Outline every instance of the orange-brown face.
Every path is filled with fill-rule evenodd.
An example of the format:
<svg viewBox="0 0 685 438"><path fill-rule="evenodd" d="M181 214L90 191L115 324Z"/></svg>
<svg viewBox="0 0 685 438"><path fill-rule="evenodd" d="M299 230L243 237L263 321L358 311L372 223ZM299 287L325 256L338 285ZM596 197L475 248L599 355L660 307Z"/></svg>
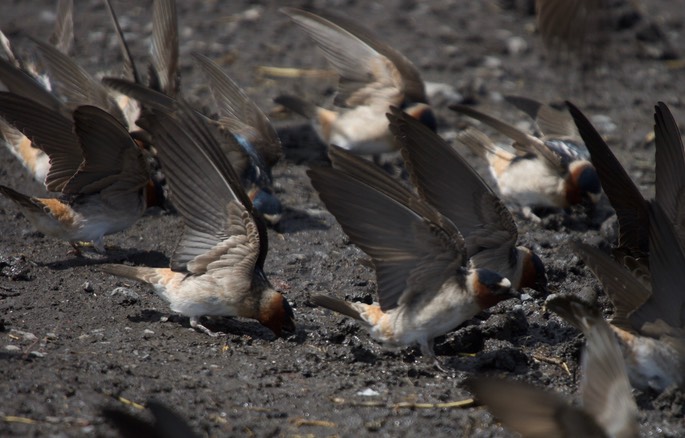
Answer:
<svg viewBox="0 0 685 438"><path fill-rule="evenodd" d="M434 132L437 132L437 123L435 115L430 106L426 104L422 103L415 103L411 105L404 108L403 109L405 112L422 123Z"/></svg>
<svg viewBox="0 0 685 438"><path fill-rule="evenodd" d="M260 314L258 319L260 323L271 330L276 336L280 337L283 331L290 333L294 333L296 329L294 319L294 315L291 307L288 302L280 293L274 292L268 299L267 303L260 308Z"/></svg>
<svg viewBox="0 0 685 438"><path fill-rule="evenodd" d="M471 281L476 301L481 309L486 309L491 307L502 301L513 297L511 288L511 284L509 280L492 271L485 269L477 269L472 275Z"/></svg>
<svg viewBox="0 0 685 438"><path fill-rule="evenodd" d="M599 201L601 194L601 186L599 178L595 169L589 161L575 161L569 167L569 176L567 177L565 195L566 200L569 205L575 205L580 203L587 198L594 204Z"/></svg>
<svg viewBox="0 0 685 438"><path fill-rule="evenodd" d="M539 257L534 253L529 250L524 255L524 259L522 263L522 274L519 286L519 288L527 287L546 294L548 293L546 272L543 264Z"/></svg>

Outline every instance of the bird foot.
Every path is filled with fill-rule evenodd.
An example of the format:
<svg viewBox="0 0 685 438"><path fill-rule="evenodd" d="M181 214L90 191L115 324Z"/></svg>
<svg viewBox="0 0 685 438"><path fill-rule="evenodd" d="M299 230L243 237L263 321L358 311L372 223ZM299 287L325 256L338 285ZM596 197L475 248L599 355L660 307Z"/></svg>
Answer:
<svg viewBox="0 0 685 438"><path fill-rule="evenodd" d="M534 213L532 208L528 206L524 207L523 206L521 210L523 217L533 222L538 224L542 222L541 218Z"/></svg>
<svg viewBox="0 0 685 438"><path fill-rule="evenodd" d="M448 373L449 371L444 365L437 357L434 357L432 358L433 362L433 366L439 371L443 373Z"/></svg>
<svg viewBox="0 0 685 438"><path fill-rule="evenodd" d="M226 336L226 334L222 332L214 332L209 329L200 323L198 318L196 317L191 317L190 320L190 324L192 328L198 331L200 331L212 337Z"/></svg>

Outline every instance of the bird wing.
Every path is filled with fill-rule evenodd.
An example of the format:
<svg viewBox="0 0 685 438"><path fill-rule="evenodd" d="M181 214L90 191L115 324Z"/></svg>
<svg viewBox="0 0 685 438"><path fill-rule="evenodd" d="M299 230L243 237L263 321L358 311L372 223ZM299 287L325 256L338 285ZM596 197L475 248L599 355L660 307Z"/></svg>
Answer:
<svg viewBox="0 0 685 438"><path fill-rule="evenodd" d="M229 76L215 63L206 57L197 53L193 55L198 60L209 80L209 87L223 118L227 118L234 122L229 127L230 131L246 138L250 144L254 146L269 168L276 164L282 155L282 149L279 137L269 120L261 110Z"/></svg>
<svg viewBox="0 0 685 438"><path fill-rule="evenodd" d="M527 97L508 95L504 99L517 108L525 113L534 120L542 136L549 138L553 138L567 140L571 140L578 143L582 142L580 135L566 107L559 108L536 101Z"/></svg>
<svg viewBox="0 0 685 438"><path fill-rule="evenodd" d="M510 212L502 202L471 166L445 141L422 124L394 107L388 116L391 130L401 145L405 164L415 185L418 189L419 195L446 217L456 226L464 237L468 255L474 266L489 268L504 275L504 266L512 267L511 255L518 239L517 227Z"/></svg>
<svg viewBox="0 0 685 438"><path fill-rule="evenodd" d="M637 409L628 378L625 362L613 331L600 314L587 316L589 330L584 331L586 338L586 345L581 366L582 372L582 378L579 389L581 393L583 408L592 414L609 436L639 436L637 420Z"/></svg>
<svg viewBox="0 0 685 438"><path fill-rule="evenodd" d="M131 82L123 79L107 77L103 79L102 83L111 88L136 100L144 106L165 113L173 113L179 110L179 102L175 99L159 91L156 91L141 84ZM231 132L231 127L227 124L209 119L200 113L191 109L196 115L204 119L205 122L215 126L212 131L220 131L218 141L223 152L227 157L229 162L235 170L237 175L244 175L245 170L250 166L250 158L245 151L236 140L236 138Z"/></svg>
<svg viewBox="0 0 685 438"><path fill-rule="evenodd" d="M178 65L179 51L176 0L154 0L153 5L153 29L151 41L152 70L151 87L173 97L177 95L179 88Z"/></svg>
<svg viewBox="0 0 685 438"><path fill-rule="evenodd" d="M603 189L616 213L619 225L619 247L626 248L631 254L647 254L649 245L648 237L649 217L647 203L637 187L605 142L584 114L572 103L567 102L570 112L591 155L592 163L598 173Z"/></svg>
<svg viewBox="0 0 685 438"><path fill-rule="evenodd" d="M68 54L73 46L74 39L73 16L73 0L59 0L58 2L55 25L49 42L62 53Z"/></svg>
<svg viewBox="0 0 685 438"><path fill-rule="evenodd" d="M685 152L680 131L676 122L667 105L660 101L655 108L655 158L656 192L655 197L657 202L664 211L674 225L680 243L685 247Z"/></svg>
<svg viewBox="0 0 685 438"><path fill-rule="evenodd" d="M114 27L115 33L118 39L124 61L123 71L126 78L137 83L142 83L135 63L132 56L127 42L125 39L118 19L110 0L104 0Z"/></svg>
<svg viewBox="0 0 685 438"><path fill-rule="evenodd" d="M598 279L609 296L616 309L612 322L616 326L629 330L640 329L630 324L632 314L650 298L652 292L631 275L629 271L614 261L606 254L594 247L580 242L572 242L571 247Z"/></svg>
<svg viewBox="0 0 685 438"><path fill-rule="evenodd" d="M30 99L52 110L59 111L63 110L61 101L49 91L31 75L19 68L11 62L1 57L0 58L0 83L9 91L13 93Z"/></svg>
<svg viewBox="0 0 685 438"><path fill-rule="evenodd" d="M467 381L466 385L479 401L486 405L493 415L498 418L509 428L528 438L537 438L582 436L586 437L603 438L607 436L591 415L583 409L576 408L559 395L545 391L530 384L497 378L480 378Z"/></svg>
<svg viewBox="0 0 685 438"><path fill-rule="evenodd" d="M631 315L631 321L636 326L641 328L645 323L655 323L660 319L671 327L685 328L685 292L683 288L685 284L685 255L682 249L672 224L658 203L652 202L649 209L649 223L650 255L649 259L652 282L652 294L646 302Z"/></svg>
<svg viewBox="0 0 685 438"><path fill-rule="evenodd" d="M88 194L106 191L111 193L122 192L134 192L145 186L149 179L149 171L143 154L131 137L126 127L105 111L95 106L80 106L74 112L74 130L79 139L83 155L83 160L78 170L62 189L64 194Z"/></svg>
<svg viewBox="0 0 685 438"><path fill-rule="evenodd" d="M464 114L490 126L514 141L512 146L522 153L527 154L533 154L543 161L550 167L560 174L564 174L567 170L567 164L561 155L558 154L555 150L551 149L540 139L524 132L513 126L503 121L474 109L468 106L459 104L453 104L448 107L457 112Z"/></svg>
<svg viewBox="0 0 685 438"><path fill-rule="evenodd" d="M83 154L78 136L73 132L73 121L66 118L60 113L42 105L28 98L11 93L0 92L0 116L30 139L32 143L44 151L50 157L50 168L46 177L45 184L48 190L54 192L60 192L77 171L83 160Z"/></svg>
<svg viewBox="0 0 685 438"><path fill-rule="evenodd" d="M340 76L335 104L344 107L352 107L360 105L387 104L388 101L399 106L404 100L404 85L401 73L391 60L344 27L313 13L293 8L282 8L281 11L287 15L313 38L322 50L324 55Z"/></svg>
<svg viewBox="0 0 685 438"><path fill-rule="evenodd" d="M84 105L91 105L99 107L111 114L125 126L126 120L119 106L103 85L68 56L49 44L34 39L40 53L42 61L47 71L54 94L64 97L64 108L69 111L73 111L76 107Z"/></svg>
<svg viewBox="0 0 685 438"><path fill-rule="evenodd" d="M178 109L172 113L154 111L142 118L143 125L152 135L168 179L175 205L184 219L185 227L183 236L172 257L171 269L199 274L232 266L236 269L243 269L242 274L247 278L251 278L256 266L262 269L267 250L266 230L252 212L252 205L226 156L222 151L219 142L232 140L223 137L199 114L183 102L178 102ZM245 261L240 266L230 265L238 259ZM202 178L202 184L196 184L197 178Z"/></svg>
<svg viewBox="0 0 685 438"><path fill-rule="evenodd" d="M341 149L337 149L338 158L333 158L333 168L312 168L308 172L313 185L328 209L333 214L352 241L371 257L375 266L378 283L379 302L383 311L395 308L401 300L408 300L416 293L428 294L437 292L444 281L464 265L466 260L463 240L457 229L427 204L373 165ZM358 172L353 168L358 165L363 166Z"/></svg>

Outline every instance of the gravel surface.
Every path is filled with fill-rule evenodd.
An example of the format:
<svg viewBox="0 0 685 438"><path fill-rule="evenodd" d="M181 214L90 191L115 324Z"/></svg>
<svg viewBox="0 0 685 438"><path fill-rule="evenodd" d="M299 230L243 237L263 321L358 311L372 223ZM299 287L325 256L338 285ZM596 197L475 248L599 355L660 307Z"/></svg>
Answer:
<svg viewBox="0 0 685 438"><path fill-rule="evenodd" d="M541 307L545 297L529 290L521 299L504 302L436 341L436 352L450 372L438 372L413 348L389 351L376 344L362 327L344 317L312 306L309 295L322 292L349 299L371 300L375 295L375 277L364 254L352 245L319 200L304 173L310 164L322 162L325 153L305 121L276 109L271 99L282 93L301 95L324 105L335 87L331 79L275 78L262 74L261 66L328 68L324 59L307 36L277 11L284 2L179 0L182 92L203 107L208 91L190 53L200 52L217 61L270 114L283 139L286 157L273 169L278 194L288 209L278 229L269 231L270 247L265 273L293 304L298 326L297 335L279 340L256 322L229 318L207 320L207 327L228 334L216 339L190 329L188 318L174 316L161 322L169 307L147 287L99 272L98 263L123 261L150 266L166 266L182 229L179 216L152 210L127 231L106 239L114 247L105 258L68 256L69 245L38 234L7 198L0 201L0 435L47 436L116 435L100 414L102 406L115 406L149 419L149 414L132 406L154 397L179 411L199 433L210 436L511 436L483 407L452 407L442 404L471 398L462 384L466 377L488 373L527 381L571 397L577 392L579 355L584 341L578 332ZM646 140L653 126L653 106L660 99L668 104L682 127L685 120L683 65L665 59L664 45L641 24L625 24L615 32L613 49L590 72L582 73L569 63L551 62L533 32L535 19L517 2L439 0L364 2L337 0L288 3L293 6L314 6L343 11L371 28L417 64L425 80L439 84L433 99L442 136L450 140L465 121L447 109L449 103L463 100L525 128L529 120L502 101L504 94L520 94L543 101L570 99L590 115L636 182L651 197L654 185L654 145ZM612 310L593 276L565 244L575 238L608 248L609 242L599 228L610 213L605 204L591 215L580 209L546 215L540 225L516 216L522 242L535 250L546 264L552 291L596 296L608 316ZM91 73L117 68L120 58L108 17L101 0L77 1L75 58ZM684 395L674 390L660 395L636 392L642 433L646 436L685 436ZM4 1L0 27L21 46L31 45L25 36L48 39L54 17L53 1ZM151 2L113 0L136 58L146 64ZM673 42L684 41L685 8L678 1L644 0L643 13ZM0 183L35 196L45 193L4 147L0 152Z"/></svg>

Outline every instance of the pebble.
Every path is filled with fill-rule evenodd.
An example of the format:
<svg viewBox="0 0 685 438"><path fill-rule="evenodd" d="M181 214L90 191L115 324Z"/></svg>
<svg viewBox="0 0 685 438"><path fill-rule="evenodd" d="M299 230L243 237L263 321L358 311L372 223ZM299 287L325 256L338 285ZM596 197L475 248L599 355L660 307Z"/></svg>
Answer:
<svg viewBox="0 0 685 438"><path fill-rule="evenodd" d="M380 394L380 393L370 388L367 388L363 390L356 393L356 395L364 396L368 397L381 395Z"/></svg>
<svg viewBox="0 0 685 438"><path fill-rule="evenodd" d="M591 122L599 132L605 135L615 132L618 128L617 126L611 119L608 115L598 114L591 116Z"/></svg>
<svg viewBox="0 0 685 438"><path fill-rule="evenodd" d="M89 281L87 281L83 283L82 288L84 291L90 293L94 291L94 288L91 282Z"/></svg>
<svg viewBox="0 0 685 438"><path fill-rule="evenodd" d="M35 341L38 339L37 336L32 333L18 330L14 329L12 329L10 333L16 336L18 336L22 337L24 341Z"/></svg>
<svg viewBox="0 0 685 438"><path fill-rule="evenodd" d="M507 53L511 55L519 55L526 52L528 49L528 44L524 38L518 36L514 36L506 39L506 45Z"/></svg>
<svg viewBox="0 0 685 438"><path fill-rule="evenodd" d="M37 351L31 351L30 354L31 356L41 358L46 356L48 354L46 353L45 353Z"/></svg>
<svg viewBox="0 0 685 438"><path fill-rule="evenodd" d="M15 345L6 345L5 348L6 351L13 352L21 351L21 348Z"/></svg>
<svg viewBox="0 0 685 438"><path fill-rule="evenodd" d="M119 304L132 304L138 302L140 298L139 294L133 290L129 288L123 287L117 287L110 292L110 296L119 300Z"/></svg>
<svg viewBox="0 0 685 438"><path fill-rule="evenodd" d="M500 68L502 64L502 60L498 58L493 56L485 56L483 60L483 67L490 69Z"/></svg>

